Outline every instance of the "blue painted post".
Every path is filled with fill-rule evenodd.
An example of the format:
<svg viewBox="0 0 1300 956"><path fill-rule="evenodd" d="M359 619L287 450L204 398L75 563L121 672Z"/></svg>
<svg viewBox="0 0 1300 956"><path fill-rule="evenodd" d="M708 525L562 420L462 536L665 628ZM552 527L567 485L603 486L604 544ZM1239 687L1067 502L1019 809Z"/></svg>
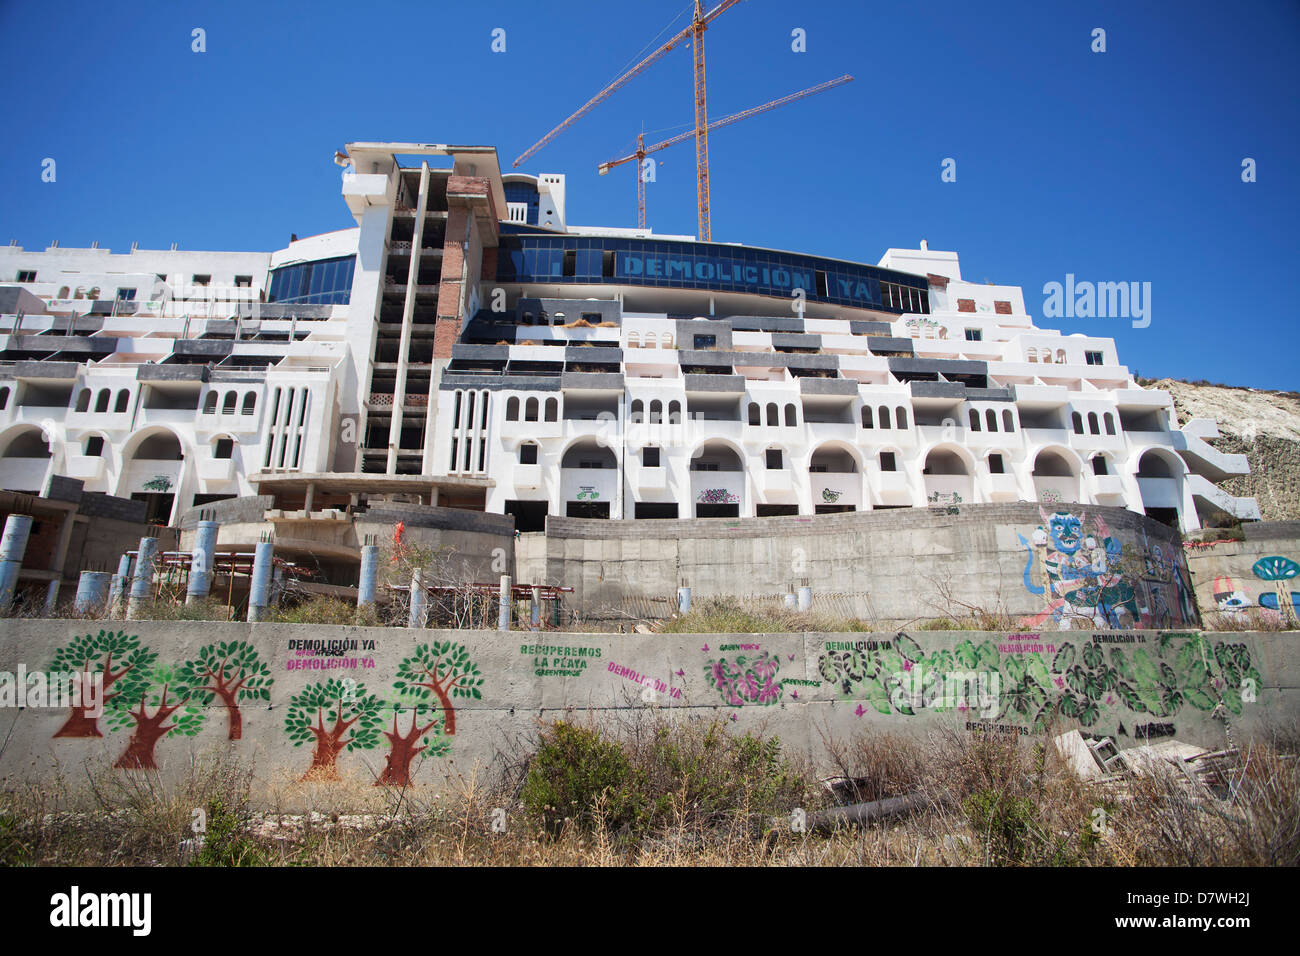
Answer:
<svg viewBox="0 0 1300 956"><path fill-rule="evenodd" d="M360 572L357 607L372 606L375 602L377 583L377 576L379 561L379 545L364 545L361 549Z"/></svg>
<svg viewBox="0 0 1300 956"><path fill-rule="evenodd" d="M811 609L812 595L812 588L809 586L802 586L798 589L797 596L797 609L800 611L807 611Z"/></svg>
<svg viewBox="0 0 1300 956"><path fill-rule="evenodd" d="M33 520L31 516L11 513L6 521L0 543L0 614L6 615L10 612L16 591L17 583Z"/></svg>
<svg viewBox="0 0 1300 956"><path fill-rule="evenodd" d="M209 597L214 577L215 550L220 525L216 521L204 520L198 522L187 589L186 604L192 604L202 601Z"/></svg>
<svg viewBox="0 0 1300 956"><path fill-rule="evenodd" d="M677 591L679 609L679 613L686 614L690 612L691 604L691 587L679 587Z"/></svg>
<svg viewBox="0 0 1300 956"><path fill-rule="evenodd" d="M417 568L413 573L410 585L410 603L408 621L408 628L425 628L427 621L427 612L428 598L423 584L421 570Z"/></svg>
<svg viewBox="0 0 1300 956"><path fill-rule="evenodd" d="M129 584L132 567L132 557L128 554L123 554L120 559L118 571L113 576L110 588L108 607L110 616L115 616L120 613L120 607L123 596Z"/></svg>
<svg viewBox="0 0 1300 956"><path fill-rule="evenodd" d="M105 608L111 581L113 576L110 572L94 571L83 571L80 575L74 601L74 611L79 614L101 613Z"/></svg>
<svg viewBox="0 0 1300 956"><path fill-rule="evenodd" d="M134 576L130 586L126 618L130 620L134 620L144 604L150 600L152 587L154 563L158 547L158 538L146 537L140 540Z"/></svg>
<svg viewBox="0 0 1300 956"><path fill-rule="evenodd" d="M262 541L256 544L253 569L250 586L249 603L247 618L248 622L258 622L263 620L269 600L270 585L274 561L274 543L267 541Z"/></svg>

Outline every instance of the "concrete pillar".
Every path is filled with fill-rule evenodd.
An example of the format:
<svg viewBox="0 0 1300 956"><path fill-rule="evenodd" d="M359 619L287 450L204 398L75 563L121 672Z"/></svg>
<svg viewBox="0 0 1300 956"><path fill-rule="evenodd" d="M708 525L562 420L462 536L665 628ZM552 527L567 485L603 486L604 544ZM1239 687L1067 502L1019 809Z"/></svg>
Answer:
<svg viewBox="0 0 1300 956"><path fill-rule="evenodd" d="M677 590L679 612L683 614L689 613L691 606L691 587L679 587Z"/></svg>
<svg viewBox="0 0 1300 956"><path fill-rule="evenodd" d="M247 618L248 622L258 622L264 619L270 596L270 586L274 562L274 543L267 541L261 541L256 546L250 588Z"/></svg>
<svg viewBox="0 0 1300 956"><path fill-rule="evenodd" d="M304 510L307 514L311 513L313 509L316 486L315 482L308 482L305 494Z"/></svg>
<svg viewBox="0 0 1300 956"><path fill-rule="evenodd" d="M530 612L530 629L534 631L540 630L541 616L541 608L540 589L535 586L531 589Z"/></svg>
<svg viewBox="0 0 1300 956"><path fill-rule="evenodd" d="M410 603L408 621L408 628L423 628L427 626L428 597L423 584L421 569L416 569L413 573L410 585Z"/></svg>
<svg viewBox="0 0 1300 956"><path fill-rule="evenodd" d="M132 560L129 554L123 554L119 561L119 567L117 573L113 575L110 587L108 606L110 616L115 616L120 613L120 607L124 593L128 587L131 576Z"/></svg>
<svg viewBox="0 0 1300 956"><path fill-rule="evenodd" d="M134 575L131 582L126 616L128 620L135 619L144 604L151 599L154 563L158 548L158 538L146 537L140 540Z"/></svg>
<svg viewBox="0 0 1300 956"><path fill-rule="evenodd" d="M57 608L58 597L60 592L61 580L57 578L48 582L44 606L44 614L52 616Z"/></svg>
<svg viewBox="0 0 1300 956"><path fill-rule="evenodd" d="M210 595L214 574L215 550L220 525L216 521L204 520L198 522L187 589L186 603L191 604L204 600Z"/></svg>
<svg viewBox="0 0 1300 956"><path fill-rule="evenodd" d="M501 575L500 580L498 617L498 630L505 631L510 630L511 620L512 588L512 579L510 575Z"/></svg>
<svg viewBox="0 0 1300 956"><path fill-rule="evenodd" d="M783 603L786 608L793 610L796 608L796 595L792 592L790 593L786 593L783 597Z"/></svg>
<svg viewBox="0 0 1300 956"><path fill-rule="evenodd" d="M379 562L379 545L364 545L361 549L360 574L358 589L358 607L372 606L375 602L377 583L377 574Z"/></svg>
<svg viewBox="0 0 1300 956"><path fill-rule="evenodd" d="M80 575L77 589L74 600L74 611L79 614L90 614L104 611L109 593L111 581L114 576L110 572L83 571Z"/></svg>
<svg viewBox="0 0 1300 956"><path fill-rule="evenodd" d="M33 520L31 516L11 513L6 521L0 543L0 614L7 615L10 611L16 590L17 583Z"/></svg>
<svg viewBox="0 0 1300 956"><path fill-rule="evenodd" d="M802 611L807 611L811 609L812 597L812 588L809 586L800 586L797 592L797 610Z"/></svg>

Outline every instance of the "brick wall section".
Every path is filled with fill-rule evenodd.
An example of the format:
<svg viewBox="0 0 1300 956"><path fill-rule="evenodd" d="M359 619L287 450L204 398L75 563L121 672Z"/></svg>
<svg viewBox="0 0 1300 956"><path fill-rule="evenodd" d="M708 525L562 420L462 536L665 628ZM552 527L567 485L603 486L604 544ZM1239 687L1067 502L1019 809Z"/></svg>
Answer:
<svg viewBox="0 0 1300 956"><path fill-rule="evenodd" d="M481 279L488 281L496 281L497 272L498 250L495 246L483 249L483 259L480 274Z"/></svg>
<svg viewBox="0 0 1300 956"><path fill-rule="evenodd" d="M958 298L958 311L971 313L976 312L974 299Z"/></svg>
<svg viewBox="0 0 1300 956"><path fill-rule="evenodd" d="M78 514L93 518L103 518L135 523L145 525L147 507L145 502L118 497L96 492L84 492L79 503Z"/></svg>
<svg viewBox="0 0 1300 956"><path fill-rule="evenodd" d="M1012 307L1010 302L1008 301L995 300L995 314L1012 314Z"/></svg>
<svg viewBox="0 0 1300 956"><path fill-rule="evenodd" d="M55 474L51 479L47 497L52 500L74 503L80 502L83 494L84 483L79 480Z"/></svg>
<svg viewBox="0 0 1300 956"><path fill-rule="evenodd" d="M261 495L224 500L189 509L181 515L179 525L184 530L194 530L200 518L200 512L210 512L213 520L223 523L263 522L265 511L274 507L274 498L269 495Z"/></svg>

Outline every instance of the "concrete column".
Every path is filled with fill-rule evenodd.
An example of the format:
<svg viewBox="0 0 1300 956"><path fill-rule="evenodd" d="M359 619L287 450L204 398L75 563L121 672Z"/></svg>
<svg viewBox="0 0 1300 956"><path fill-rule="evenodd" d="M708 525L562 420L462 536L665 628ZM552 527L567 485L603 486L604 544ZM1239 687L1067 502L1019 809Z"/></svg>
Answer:
<svg viewBox="0 0 1300 956"><path fill-rule="evenodd" d="M305 494L304 511L309 515L313 509L316 486L315 482L308 482Z"/></svg>
<svg viewBox="0 0 1300 956"><path fill-rule="evenodd" d="M153 578L154 563L158 548L158 538L145 537L140 540L134 575L130 587L126 617L129 621L135 619L143 604L150 601Z"/></svg>
<svg viewBox="0 0 1300 956"><path fill-rule="evenodd" d="M390 474L395 473L401 430L409 360L409 349L413 326L413 314L416 298L416 287L418 282L423 230L429 190L430 174L429 164L425 161L422 165L418 200L413 232L411 256L404 305L393 400L386 472Z"/></svg>
<svg viewBox="0 0 1300 956"><path fill-rule="evenodd" d="M27 545L33 520L31 516L11 513L6 521L0 543L0 614L6 615L10 612L16 590L19 572Z"/></svg>
<svg viewBox="0 0 1300 956"><path fill-rule="evenodd" d="M793 610L796 608L796 595L793 593L786 593L783 597L783 603L786 608Z"/></svg>
<svg viewBox="0 0 1300 956"><path fill-rule="evenodd" d="M512 588L512 579L510 575L501 575L500 580L498 617L498 630L505 631L510 630L511 620Z"/></svg>
<svg viewBox="0 0 1300 956"><path fill-rule="evenodd" d="M364 545L361 549L360 574L358 590L358 607L372 606L375 602L377 583L377 573L379 561L379 545Z"/></svg>
<svg viewBox="0 0 1300 956"><path fill-rule="evenodd" d="M541 616L541 608L540 589L534 586L531 590L530 611L530 629L534 631L540 630Z"/></svg>
<svg viewBox="0 0 1300 956"><path fill-rule="evenodd" d="M797 592L797 610L802 611L806 611L810 610L812 601L812 588L809 586L800 586Z"/></svg>
<svg viewBox="0 0 1300 956"><path fill-rule="evenodd" d="M129 584L131 576L132 560L129 554L123 554L119 561L119 567L117 573L113 575L110 586L108 609L110 616L115 616L120 613L120 607L123 596Z"/></svg>
<svg viewBox="0 0 1300 956"><path fill-rule="evenodd" d="M187 587L186 603L191 604L204 600L209 596L214 578L215 549L219 530L218 521L204 520L198 522L190 572Z"/></svg>
<svg viewBox="0 0 1300 956"><path fill-rule="evenodd" d="M264 619L270 596L270 585L274 562L274 544L268 541L262 541L256 544L253 569L251 578L247 618L248 622L258 622Z"/></svg>
<svg viewBox="0 0 1300 956"><path fill-rule="evenodd" d="M408 621L408 628L423 628L427 626L428 603L428 597L424 587L421 570L417 568L413 573L410 585L410 603Z"/></svg>
<svg viewBox="0 0 1300 956"><path fill-rule="evenodd" d="M80 575L77 589L74 600L74 611L79 614L84 614L102 612L105 608L113 575L108 572L83 571Z"/></svg>
<svg viewBox="0 0 1300 956"><path fill-rule="evenodd" d="M679 587L677 590L679 612L683 614L689 613L691 606L691 587Z"/></svg>

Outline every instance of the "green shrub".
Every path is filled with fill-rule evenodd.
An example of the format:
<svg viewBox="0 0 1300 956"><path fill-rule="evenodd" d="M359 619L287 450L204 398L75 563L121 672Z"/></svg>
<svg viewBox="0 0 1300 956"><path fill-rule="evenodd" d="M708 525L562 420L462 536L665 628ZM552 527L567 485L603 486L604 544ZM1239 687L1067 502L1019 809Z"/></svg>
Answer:
<svg viewBox="0 0 1300 956"><path fill-rule="evenodd" d="M531 764L522 793L522 799L526 809L541 820L549 832L557 836L568 818L581 827L587 828L595 821L595 812L599 809L608 828L617 831L636 823L643 810L628 757L618 742L605 739L598 730L559 721L547 732L542 733L538 751Z"/></svg>
<svg viewBox="0 0 1300 956"><path fill-rule="evenodd" d="M244 835L241 821L238 815L227 807L219 796L209 800L206 810L206 829L201 847L191 865L209 867L248 867L269 865L269 859L266 853Z"/></svg>

